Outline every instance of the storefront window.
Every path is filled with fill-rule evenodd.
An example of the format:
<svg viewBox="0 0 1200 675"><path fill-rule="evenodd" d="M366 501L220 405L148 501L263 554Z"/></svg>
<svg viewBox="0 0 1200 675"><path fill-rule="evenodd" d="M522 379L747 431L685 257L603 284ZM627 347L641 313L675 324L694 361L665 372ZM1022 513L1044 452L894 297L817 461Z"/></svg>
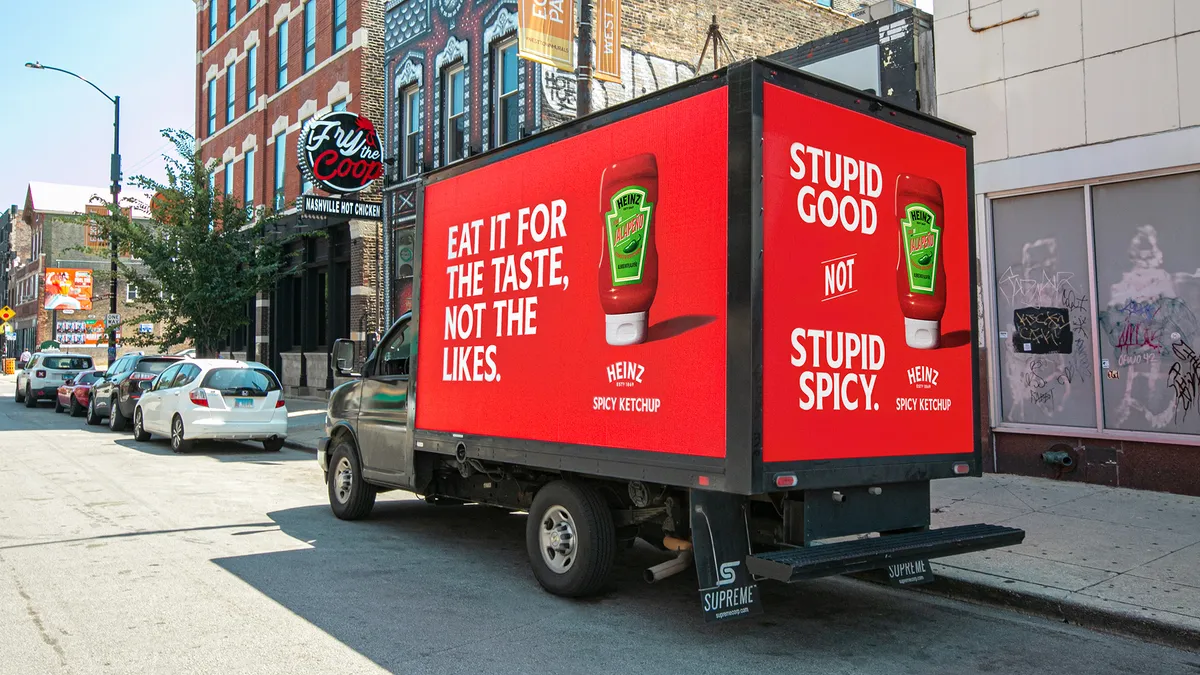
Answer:
<svg viewBox="0 0 1200 675"><path fill-rule="evenodd" d="M1095 381L1087 238L1083 188L993 200L992 205L994 241L996 329L995 349L998 359L1000 422L1088 427L1096 426Z"/></svg>
<svg viewBox="0 0 1200 675"><path fill-rule="evenodd" d="M1200 412L1197 408L1200 377L1200 220L1200 172L1097 186L1092 189L1101 355L1105 376L1102 380L1104 422L1106 428L1167 433L1200 434Z"/></svg>

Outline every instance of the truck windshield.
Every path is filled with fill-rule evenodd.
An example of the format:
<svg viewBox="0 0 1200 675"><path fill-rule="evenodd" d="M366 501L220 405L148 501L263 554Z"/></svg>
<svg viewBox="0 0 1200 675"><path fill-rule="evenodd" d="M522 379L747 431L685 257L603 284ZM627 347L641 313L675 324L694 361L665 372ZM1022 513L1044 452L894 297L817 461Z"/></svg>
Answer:
<svg viewBox="0 0 1200 675"><path fill-rule="evenodd" d="M235 394L263 396L270 392L279 390L280 386L274 375L268 371L248 368L218 368L209 372L202 383L202 387L219 390L222 394Z"/></svg>
<svg viewBox="0 0 1200 675"><path fill-rule="evenodd" d="M71 370L83 370L93 368L92 358L86 357L50 356L45 359L45 367L50 369Z"/></svg>

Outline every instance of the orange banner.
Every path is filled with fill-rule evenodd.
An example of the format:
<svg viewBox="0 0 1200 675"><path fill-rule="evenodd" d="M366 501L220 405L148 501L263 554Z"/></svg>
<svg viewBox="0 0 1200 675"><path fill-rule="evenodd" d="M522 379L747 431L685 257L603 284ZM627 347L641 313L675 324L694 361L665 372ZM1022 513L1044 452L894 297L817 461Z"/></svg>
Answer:
<svg viewBox="0 0 1200 675"><path fill-rule="evenodd" d="M620 18L621 6L620 0L597 0L597 15L594 77L599 80L619 83L621 79L621 62L620 58L621 40Z"/></svg>
<svg viewBox="0 0 1200 675"><path fill-rule="evenodd" d="M45 273L44 290L44 310L51 310L69 309L74 310L91 310L92 306L93 277L91 269L71 269L47 268Z"/></svg>
<svg viewBox="0 0 1200 675"><path fill-rule="evenodd" d="M518 53L520 57L567 71L574 71L574 50L575 0L519 0L518 24Z"/></svg>

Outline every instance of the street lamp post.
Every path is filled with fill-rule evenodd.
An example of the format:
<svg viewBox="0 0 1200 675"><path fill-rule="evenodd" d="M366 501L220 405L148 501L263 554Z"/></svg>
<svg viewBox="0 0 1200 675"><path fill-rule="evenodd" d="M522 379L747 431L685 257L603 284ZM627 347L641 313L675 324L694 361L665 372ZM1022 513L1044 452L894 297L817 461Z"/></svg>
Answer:
<svg viewBox="0 0 1200 675"><path fill-rule="evenodd" d="M119 144L120 96L110 96L95 84L73 72L64 69L43 65L38 62L27 62L25 66L33 69L57 71L76 78L88 84L114 104L114 122L113 151L110 164L111 188L114 228L110 233L110 270L111 274L110 291L110 314L117 315L117 299L118 253L115 232L115 227L119 213L121 166ZM108 330L108 364L114 363L116 356L116 326L106 326Z"/></svg>

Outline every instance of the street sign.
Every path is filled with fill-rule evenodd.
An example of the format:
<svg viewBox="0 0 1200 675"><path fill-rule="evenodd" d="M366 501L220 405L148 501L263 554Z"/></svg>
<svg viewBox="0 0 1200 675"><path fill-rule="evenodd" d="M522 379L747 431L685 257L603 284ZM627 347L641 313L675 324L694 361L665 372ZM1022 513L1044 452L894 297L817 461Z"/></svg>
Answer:
<svg viewBox="0 0 1200 675"><path fill-rule="evenodd" d="M10 307L6 305L2 308L0 308L0 321L7 322L15 316L16 312Z"/></svg>
<svg viewBox="0 0 1200 675"><path fill-rule="evenodd" d="M109 327L115 327L120 324L120 315L111 313L106 315L105 320L105 325Z"/></svg>

